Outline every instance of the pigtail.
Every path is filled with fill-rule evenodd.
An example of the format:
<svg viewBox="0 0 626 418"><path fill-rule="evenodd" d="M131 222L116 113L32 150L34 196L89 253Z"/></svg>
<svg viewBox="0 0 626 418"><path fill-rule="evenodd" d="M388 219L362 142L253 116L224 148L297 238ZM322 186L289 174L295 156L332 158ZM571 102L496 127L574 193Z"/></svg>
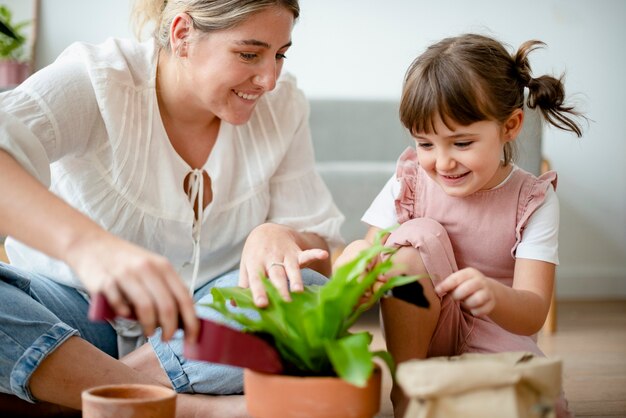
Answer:
<svg viewBox="0 0 626 418"><path fill-rule="evenodd" d="M527 87L532 79L532 73L528 59L528 55L535 50L547 46L544 42L536 40L529 40L522 44L513 58L514 58L515 67L518 73L518 77L521 83L525 87Z"/></svg>
<svg viewBox="0 0 626 418"><path fill-rule="evenodd" d="M530 40L521 45L514 57L515 65L518 72L518 78L523 87L527 87L529 91L527 103L528 107L533 109L538 108L547 122L558 128L575 133L578 137L582 137L582 130L575 118L583 116L574 107L565 104L565 92L563 80L563 76L556 78L552 76L544 75L537 78L533 78L528 59L528 54L537 49L545 46L545 43L535 40Z"/></svg>

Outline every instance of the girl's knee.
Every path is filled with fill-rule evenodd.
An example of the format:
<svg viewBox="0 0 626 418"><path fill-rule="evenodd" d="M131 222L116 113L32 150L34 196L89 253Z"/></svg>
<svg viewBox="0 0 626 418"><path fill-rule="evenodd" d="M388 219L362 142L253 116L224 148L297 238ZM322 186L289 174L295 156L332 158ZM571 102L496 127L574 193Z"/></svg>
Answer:
<svg viewBox="0 0 626 418"><path fill-rule="evenodd" d="M447 232L443 226L434 220L427 218L416 218L403 223L401 226L391 233L386 243L389 246L401 247L398 253L407 253L406 257L410 257L411 252L404 248L415 249L413 253L414 258L413 265L417 274L428 273L435 282L444 278L456 271L457 267L455 257L450 239Z"/></svg>
<svg viewBox="0 0 626 418"><path fill-rule="evenodd" d="M419 249L409 246L402 246L393 254L392 258L395 268L393 269L395 274L401 274L416 275L427 274L427 271L420 253Z"/></svg>
<svg viewBox="0 0 626 418"><path fill-rule="evenodd" d="M447 232L443 226L435 220L428 218L415 218L403 223L389 235L385 245L392 246L411 246L415 248L431 245L434 243L440 244L449 242L449 238Z"/></svg>

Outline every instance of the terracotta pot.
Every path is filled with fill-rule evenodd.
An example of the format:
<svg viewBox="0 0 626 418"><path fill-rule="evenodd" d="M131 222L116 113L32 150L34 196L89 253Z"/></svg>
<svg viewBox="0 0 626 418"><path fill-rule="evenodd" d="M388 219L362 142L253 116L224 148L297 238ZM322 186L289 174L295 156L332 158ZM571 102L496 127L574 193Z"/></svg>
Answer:
<svg viewBox="0 0 626 418"><path fill-rule="evenodd" d="M372 418L377 414L380 408L381 382L381 370L377 367L366 387L360 388L350 384L339 378L333 377L300 377L259 373L248 369L244 370L244 390L248 412L255 418L285 418L296 417L319 418Z"/></svg>
<svg viewBox="0 0 626 418"><path fill-rule="evenodd" d="M24 81L30 74L30 67L28 62L19 62L11 60L0 60L0 87L5 88L10 88L16 86Z"/></svg>
<svg viewBox="0 0 626 418"><path fill-rule="evenodd" d="M82 418L174 418L176 407L176 393L171 389L154 385L130 384L120 384L95 387L82 392Z"/></svg>

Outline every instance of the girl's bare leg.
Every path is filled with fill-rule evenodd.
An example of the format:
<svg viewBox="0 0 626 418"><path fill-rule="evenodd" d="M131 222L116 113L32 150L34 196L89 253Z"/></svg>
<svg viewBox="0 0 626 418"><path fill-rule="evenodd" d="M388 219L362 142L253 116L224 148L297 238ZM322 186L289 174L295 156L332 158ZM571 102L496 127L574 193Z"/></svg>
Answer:
<svg viewBox="0 0 626 418"><path fill-rule="evenodd" d="M154 356L158 369L148 371L150 366L141 367L137 370L122 361L117 360L102 352L81 338L71 337L47 357L35 371L30 380L30 389L36 399L75 409L81 409L81 392L88 388L106 384L133 383L152 384L170 387L169 381ZM233 396L215 397L204 395L179 395L177 401L177 417L213 416L218 417L246 417L243 396ZM151 347L143 347L147 359ZM140 357L136 357L136 363L140 365ZM159 371L166 379L159 375Z"/></svg>
<svg viewBox="0 0 626 418"><path fill-rule="evenodd" d="M381 321L388 351L392 354L397 364L413 359L422 359L426 358L430 342L438 322L440 311L440 298L436 295L431 279L425 278L419 281L423 288L424 294L430 304L430 308L423 308L393 297L381 298ZM427 274L421 257L418 250L412 247L401 247L394 256L394 264L401 266L401 270L394 273L404 273L408 275L419 274ZM403 417L407 406L408 400L399 386L394 382L391 394L395 417Z"/></svg>

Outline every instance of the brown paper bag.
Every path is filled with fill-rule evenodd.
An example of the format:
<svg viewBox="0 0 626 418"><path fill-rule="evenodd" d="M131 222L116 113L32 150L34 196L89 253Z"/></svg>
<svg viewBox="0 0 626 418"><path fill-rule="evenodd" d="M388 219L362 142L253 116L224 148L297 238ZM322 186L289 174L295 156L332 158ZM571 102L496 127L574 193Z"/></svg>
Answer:
<svg viewBox="0 0 626 418"><path fill-rule="evenodd" d="M546 418L555 416L554 406L557 398L561 391L561 360L536 357L533 353L511 352L492 354L468 354L452 357L442 357L404 362L397 367L397 381L409 399L409 403L404 418L452 418L456 417L471 418Z"/></svg>

